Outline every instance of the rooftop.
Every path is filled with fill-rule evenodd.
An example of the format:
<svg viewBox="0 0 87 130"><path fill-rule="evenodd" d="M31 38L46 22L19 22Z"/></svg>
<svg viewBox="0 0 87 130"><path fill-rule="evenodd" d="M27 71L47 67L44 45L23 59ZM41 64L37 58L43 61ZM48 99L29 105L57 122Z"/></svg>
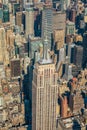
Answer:
<svg viewBox="0 0 87 130"><path fill-rule="evenodd" d="M61 126L63 129L64 130L69 130L67 129L72 130L76 130L81 128L86 127L86 123L84 121L84 117L80 116L82 115L77 115L75 116L74 116L67 118L59 120L59 122Z"/></svg>
<svg viewBox="0 0 87 130"><path fill-rule="evenodd" d="M39 62L39 64L43 65L44 64L52 64L53 63L52 59L41 59Z"/></svg>

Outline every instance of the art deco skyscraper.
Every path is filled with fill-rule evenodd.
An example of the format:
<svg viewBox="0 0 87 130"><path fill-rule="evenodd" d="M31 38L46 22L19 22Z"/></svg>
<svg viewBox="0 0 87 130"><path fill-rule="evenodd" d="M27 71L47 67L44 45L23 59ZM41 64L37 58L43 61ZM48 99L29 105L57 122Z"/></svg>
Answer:
<svg viewBox="0 0 87 130"><path fill-rule="evenodd" d="M33 72L33 76L32 89L32 130L56 130L56 111L57 101L58 91L57 78L57 74L55 70L55 65L52 61L48 56L47 53L47 48L48 42L46 39L44 42L44 50L43 59L38 62L35 66L35 68Z"/></svg>
<svg viewBox="0 0 87 130"><path fill-rule="evenodd" d="M28 35L33 35L34 33L34 15L33 4L31 3L26 3L25 10L26 8L26 13L25 24L26 22L25 27L26 31L26 35L28 38Z"/></svg>
<svg viewBox="0 0 87 130"><path fill-rule="evenodd" d="M52 27L53 23L53 14L52 5L50 4L46 4L44 7L44 8L42 12L42 35L41 33L43 40L45 35L46 35L48 40L48 48L51 49L51 41L52 37L53 25Z"/></svg>

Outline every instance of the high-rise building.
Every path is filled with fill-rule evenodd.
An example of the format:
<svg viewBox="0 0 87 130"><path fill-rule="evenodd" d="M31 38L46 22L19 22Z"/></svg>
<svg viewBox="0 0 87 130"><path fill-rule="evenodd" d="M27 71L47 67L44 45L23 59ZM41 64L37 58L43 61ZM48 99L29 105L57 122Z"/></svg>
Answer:
<svg viewBox="0 0 87 130"><path fill-rule="evenodd" d="M73 63L74 55L74 50L75 44L69 44L68 47L68 52L69 62L72 63Z"/></svg>
<svg viewBox="0 0 87 130"><path fill-rule="evenodd" d="M22 22L22 12L17 12L16 15L16 25L21 26Z"/></svg>
<svg viewBox="0 0 87 130"><path fill-rule="evenodd" d="M34 15L33 4L27 3L26 2L25 10L26 10L25 23L26 36L28 39L28 35L34 35Z"/></svg>
<svg viewBox="0 0 87 130"><path fill-rule="evenodd" d="M29 57L32 59L34 59L34 55L35 51L39 51L40 50L40 46L42 46L43 49L42 39L39 37L30 37L29 40ZM43 53L41 56L42 58Z"/></svg>
<svg viewBox="0 0 87 130"><path fill-rule="evenodd" d="M75 24L76 18L76 10L75 9L71 9L70 12L70 21L74 22Z"/></svg>
<svg viewBox="0 0 87 130"><path fill-rule="evenodd" d="M63 48L62 47L59 51L59 62L64 62L65 60L65 55L66 57L65 53L65 49Z"/></svg>
<svg viewBox="0 0 87 130"><path fill-rule="evenodd" d="M81 46L75 46L74 51L74 55L73 60L74 64L78 66L78 67L82 67L83 54L83 47Z"/></svg>
<svg viewBox="0 0 87 130"><path fill-rule="evenodd" d="M3 11L3 22L8 22L9 20L9 11L10 10L6 9L4 10Z"/></svg>
<svg viewBox="0 0 87 130"><path fill-rule="evenodd" d="M81 91L80 90L76 90L76 92L70 94L69 100L69 104L70 108L73 113L79 112L81 109L82 108L84 107L84 100L81 94Z"/></svg>
<svg viewBox="0 0 87 130"><path fill-rule="evenodd" d="M56 50L58 50L62 48L64 44L64 38L65 34L63 33L65 33L63 29L58 29L54 31L54 43L55 41Z"/></svg>
<svg viewBox="0 0 87 130"><path fill-rule="evenodd" d="M9 40L9 46L12 47L14 46L15 36L15 34L13 33L11 33L8 38Z"/></svg>
<svg viewBox="0 0 87 130"><path fill-rule="evenodd" d="M42 12L42 35L41 33L43 40L45 35L46 35L48 40L48 48L51 49L52 36L53 28L53 12L52 8L50 4L46 4L44 7L44 8Z"/></svg>
<svg viewBox="0 0 87 130"><path fill-rule="evenodd" d="M22 0L22 8L25 8L25 6L27 2L27 0Z"/></svg>
<svg viewBox="0 0 87 130"><path fill-rule="evenodd" d="M65 43L70 44L68 43L73 43L74 39L73 41L74 37L73 35L66 35L65 39Z"/></svg>
<svg viewBox="0 0 87 130"><path fill-rule="evenodd" d="M11 77L20 77L20 60L18 59L13 59L10 61L11 69Z"/></svg>
<svg viewBox="0 0 87 130"><path fill-rule="evenodd" d="M70 21L67 21L66 26L66 35L76 34L75 33L75 23Z"/></svg>
<svg viewBox="0 0 87 130"><path fill-rule="evenodd" d="M61 10L64 11L65 11L67 7L66 6L66 0L61 0L60 4L61 2Z"/></svg>
<svg viewBox="0 0 87 130"><path fill-rule="evenodd" d="M73 78L72 73L72 65L71 65L67 63L65 65L65 71L64 78L67 80L69 80Z"/></svg>
<svg viewBox="0 0 87 130"><path fill-rule="evenodd" d="M4 64L8 64L9 60L9 56L6 48L6 38L5 29L4 28L0 28L0 61L6 63ZM4 53L3 54L3 52L4 52Z"/></svg>
<svg viewBox="0 0 87 130"><path fill-rule="evenodd" d="M81 70L81 68L76 66L77 65L72 64L72 73L73 77L76 77L79 73Z"/></svg>
<svg viewBox="0 0 87 130"><path fill-rule="evenodd" d="M34 24L34 32L35 36L40 36L41 38L41 30L42 24L41 26L42 20L42 12L39 13L39 9L37 8L35 8L34 11L34 21L35 19Z"/></svg>
<svg viewBox="0 0 87 130"><path fill-rule="evenodd" d="M18 3L13 3L13 14L15 15L17 11L20 11L20 4Z"/></svg>
<svg viewBox="0 0 87 130"><path fill-rule="evenodd" d="M58 91L57 78L57 74L55 70L55 65L50 58L48 58L47 50L47 46L48 42L46 39L44 42L44 48L43 59L38 62L35 66L35 68L33 72L33 76L32 89L32 130L56 130L56 114L57 100L58 96L57 98Z"/></svg>
<svg viewBox="0 0 87 130"><path fill-rule="evenodd" d="M87 39L87 33L84 33L83 38L83 45L82 43L83 47L83 67L86 67L87 61L87 41L86 43Z"/></svg>
<svg viewBox="0 0 87 130"><path fill-rule="evenodd" d="M2 23L3 19L3 10L4 9L0 8L0 20Z"/></svg>
<svg viewBox="0 0 87 130"><path fill-rule="evenodd" d="M59 11L55 11L54 9L53 14L53 30L57 30L55 29L61 30L59 29L64 30L64 34L65 33L66 23L66 13Z"/></svg>
<svg viewBox="0 0 87 130"><path fill-rule="evenodd" d="M65 118L66 116L67 118L67 112L68 108L67 97L65 96L63 97L61 97L61 117Z"/></svg>
<svg viewBox="0 0 87 130"><path fill-rule="evenodd" d="M71 0L60 0L61 8L62 13L64 11L70 6Z"/></svg>

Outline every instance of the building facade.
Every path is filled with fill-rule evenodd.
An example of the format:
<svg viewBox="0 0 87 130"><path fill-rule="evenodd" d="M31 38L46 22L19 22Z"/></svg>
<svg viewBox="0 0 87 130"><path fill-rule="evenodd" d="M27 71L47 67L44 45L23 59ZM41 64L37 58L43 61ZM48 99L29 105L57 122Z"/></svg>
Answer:
<svg viewBox="0 0 87 130"><path fill-rule="evenodd" d="M34 33L34 15L33 4L26 3L26 8L25 6L26 11L25 24L26 33L26 37L28 37L28 35L33 35Z"/></svg>
<svg viewBox="0 0 87 130"><path fill-rule="evenodd" d="M43 40L45 35L46 35L48 40L48 49L51 49L52 33L53 31L53 11L51 7L50 6L52 5L45 5L43 10L42 13L42 35L41 33Z"/></svg>
<svg viewBox="0 0 87 130"><path fill-rule="evenodd" d="M53 64L48 64L42 65L38 63L35 68L33 74L33 78L32 95L32 115L33 113L32 118L32 130L56 130L56 113L57 97L58 88L57 83L57 73L55 73L55 65Z"/></svg>

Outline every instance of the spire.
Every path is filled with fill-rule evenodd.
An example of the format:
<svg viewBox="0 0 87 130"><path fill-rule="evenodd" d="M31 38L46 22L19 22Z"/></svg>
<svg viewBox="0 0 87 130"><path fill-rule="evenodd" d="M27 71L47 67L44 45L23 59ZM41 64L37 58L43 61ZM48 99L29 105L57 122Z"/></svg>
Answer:
<svg viewBox="0 0 87 130"><path fill-rule="evenodd" d="M49 55L48 48L49 40L48 39L47 32L48 34L47 30L47 28L44 32L43 37L43 59L42 59L38 62L41 64L49 64L53 62ZM47 20L46 18L45 23L46 29L47 27Z"/></svg>

